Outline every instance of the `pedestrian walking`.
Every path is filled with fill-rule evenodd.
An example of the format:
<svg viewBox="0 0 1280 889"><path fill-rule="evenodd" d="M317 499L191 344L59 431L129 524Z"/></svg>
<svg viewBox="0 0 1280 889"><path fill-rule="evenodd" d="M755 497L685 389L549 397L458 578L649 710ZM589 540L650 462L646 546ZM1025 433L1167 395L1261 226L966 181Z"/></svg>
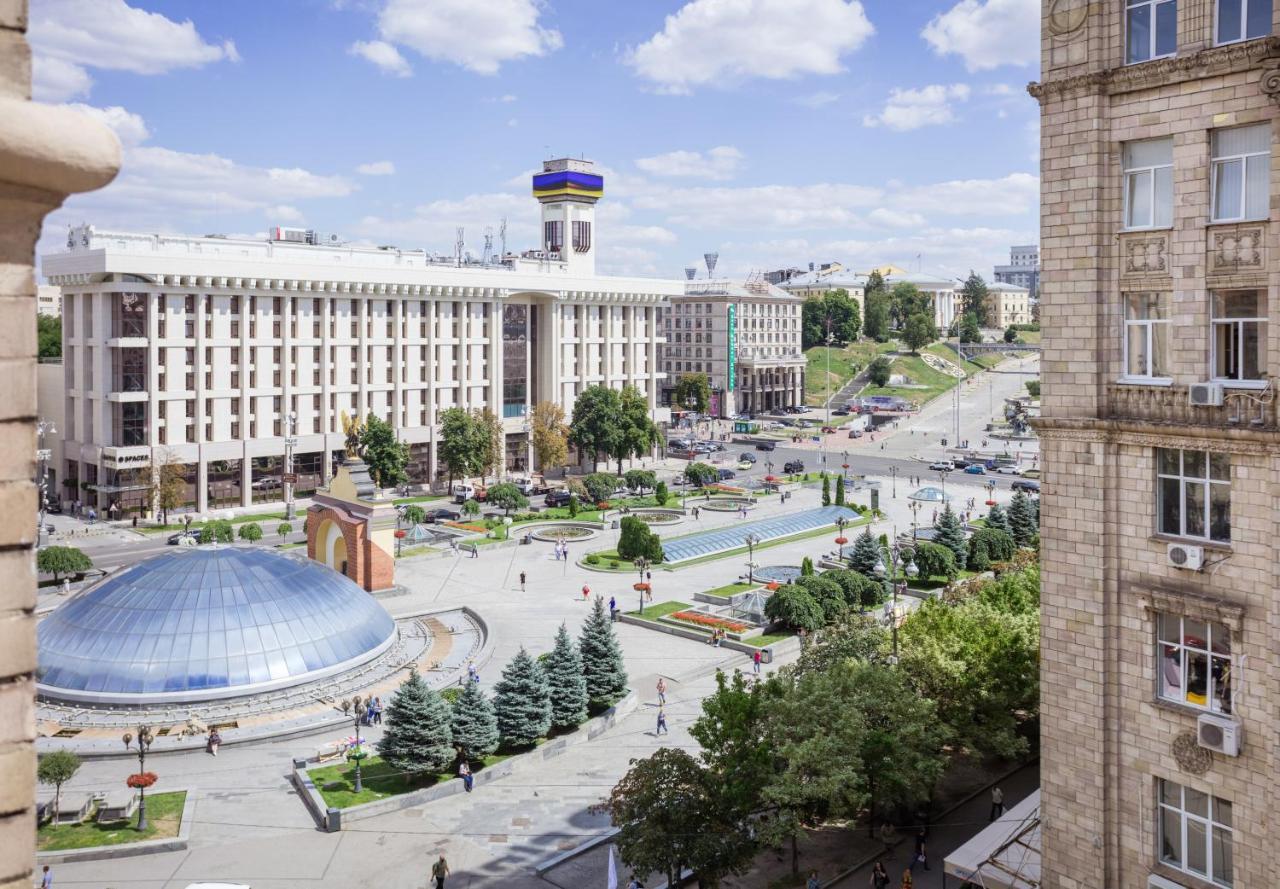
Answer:
<svg viewBox="0 0 1280 889"><path fill-rule="evenodd" d="M655 736L659 735L665 732L669 734L669 730L668 728L664 709L660 706L657 716L657 721L655 733Z"/></svg>
<svg viewBox="0 0 1280 889"><path fill-rule="evenodd" d="M915 836L913 857L910 866L910 870L914 870L914 867L919 863L926 872L930 870L928 861L926 843L926 831L924 827L921 827Z"/></svg>
<svg viewBox="0 0 1280 889"><path fill-rule="evenodd" d="M583 602L585 603L588 599L590 595L590 590L588 585L584 584L582 588L582 592Z"/></svg>
<svg viewBox="0 0 1280 889"><path fill-rule="evenodd" d="M897 840L897 834L896 829L892 823L886 821L882 823L879 831L879 835L883 848L883 853L885 857L892 858L896 856L894 850Z"/></svg>
<svg viewBox="0 0 1280 889"><path fill-rule="evenodd" d="M220 734L215 727L209 734L207 744L207 750L212 755L217 756L218 750L222 742Z"/></svg>
<svg viewBox="0 0 1280 889"><path fill-rule="evenodd" d="M667 687L665 681L662 677L659 677L656 685L656 689L660 706L665 705L666 701L666 691Z"/></svg>
<svg viewBox="0 0 1280 889"><path fill-rule="evenodd" d="M374 724L381 725L383 720L383 705L379 696L374 698Z"/></svg>
<svg viewBox="0 0 1280 889"><path fill-rule="evenodd" d="M991 806L989 822L993 822L1002 816L1004 811L1003 790L997 785L991 789Z"/></svg>
<svg viewBox="0 0 1280 889"><path fill-rule="evenodd" d="M806 889L821 889L821 884L818 878L816 870L812 870L806 882Z"/></svg>
<svg viewBox="0 0 1280 889"><path fill-rule="evenodd" d="M470 793L473 788L474 777L471 771L468 763L464 760L459 764L458 774L464 784L465 792Z"/></svg>
<svg viewBox="0 0 1280 889"><path fill-rule="evenodd" d="M870 881L870 885L871 889L888 889L890 878L884 866L882 861L877 860L874 865Z"/></svg>
<svg viewBox="0 0 1280 889"><path fill-rule="evenodd" d="M445 879L450 872L444 855L440 854L438 861L432 865L431 876L435 883L435 889L444 889L445 885Z"/></svg>
<svg viewBox="0 0 1280 889"><path fill-rule="evenodd" d="M612 622L616 621L616 614L617 606L615 597L611 595L609 602L609 610L611 623Z"/></svg>
<svg viewBox="0 0 1280 889"><path fill-rule="evenodd" d="M522 593L526 591L526 573L522 571L519 576L520 589Z"/></svg>
<svg viewBox="0 0 1280 889"><path fill-rule="evenodd" d="M758 648L753 654L753 672L758 675L761 671L762 655Z"/></svg>
<svg viewBox="0 0 1280 889"><path fill-rule="evenodd" d="M467 682L479 683L480 679L478 671L473 661L468 663L467 672Z"/></svg>
<svg viewBox="0 0 1280 889"><path fill-rule="evenodd" d="M902 880L900 885L900 889L913 889L913 878L911 870L908 869L903 871Z"/></svg>
<svg viewBox="0 0 1280 889"><path fill-rule="evenodd" d="M49 865L44 865L39 889L52 889L53 885L53 875Z"/></svg>

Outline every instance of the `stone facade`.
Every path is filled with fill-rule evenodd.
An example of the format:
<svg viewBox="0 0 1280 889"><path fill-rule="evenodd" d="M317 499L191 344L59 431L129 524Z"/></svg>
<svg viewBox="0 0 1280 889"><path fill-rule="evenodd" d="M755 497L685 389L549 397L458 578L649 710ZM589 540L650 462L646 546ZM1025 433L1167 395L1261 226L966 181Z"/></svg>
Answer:
<svg viewBox="0 0 1280 889"><path fill-rule="evenodd" d="M0 398L0 514L8 517L0 526L0 681L0 889L16 889L32 885L35 838L34 809L36 756L34 747L35 579L32 549L35 543L36 494L33 482L36 441L36 285L31 262L43 218L71 193L99 188L111 180L120 165L120 144L106 127L70 110L39 105L30 101L30 53L26 38L27 0L0 0L0 307L7 322L0 343L0 371L7 383Z"/></svg>
<svg viewBox="0 0 1280 889"><path fill-rule="evenodd" d="M1276 324L1261 326L1263 372L1226 387L1222 405L1192 406L1188 389L1215 376L1210 295L1227 290L1256 289L1264 317L1280 308L1280 272L1270 260L1277 246L1277 162L1261 180L1270 209L1243 221L1215 224L1211 183L1213 132L1249 124L1270 124L1274 147L1280 39L1270 36L1216 46L1214 0L1176 0L1177 48L1169 57L1125 65L1125 3L1044 0L1041 81L1029 88L1042 110L1041 315L1043 330L1042 466L1042 837L1045 889L1111 889L1155 886L1274 886L1275 852L1280 846L1280 746L1275 713L1280 700L1280 601L1277 597L1276 493L1280 490L1280 432L1266 354L1277 355ZM1157 619L1161 614L1215 622L1230 634L1231 711L1245 738L1239 756L1204 754L1194 740L1200 708L1162 698ZM1158 448L1203 451L1229 459L1230 541L1191 540L1166 534L1156 505ZM1230 864L1218 874L1195 875L1169 861L1157 816L1161 780L1231 802ZM1124 145L1163 136L1172 139L1172 223L1140 230L1126 229ZM1136 378L1124 344L1126 295L1151 293L1167 307L1157 371ZM1179 542L1203 545L1205 565L1197 571L1171 567L1168 545Z"/></svg>

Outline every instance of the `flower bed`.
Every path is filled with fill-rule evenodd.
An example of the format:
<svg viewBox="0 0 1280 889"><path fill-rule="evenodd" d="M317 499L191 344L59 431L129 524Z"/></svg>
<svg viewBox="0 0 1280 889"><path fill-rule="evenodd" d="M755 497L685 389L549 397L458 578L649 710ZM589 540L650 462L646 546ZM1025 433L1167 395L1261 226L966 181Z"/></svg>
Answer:
<svg viewBox="0 0 1280 889"><path fill-rule="evenodd" d="M463 530L479 533L486 533L489 529L482 524L461 522L453 521L442 523L446 525Z"/></svg>
<svg viewBox="0 0 1280 889"><path fill-rule="evenodd" d="M743 633L750 629L750 625L736 621L714 617L703 613L692 611L679 611L668 616L672 619L714 629L721 629L735 633Z"/></svg>

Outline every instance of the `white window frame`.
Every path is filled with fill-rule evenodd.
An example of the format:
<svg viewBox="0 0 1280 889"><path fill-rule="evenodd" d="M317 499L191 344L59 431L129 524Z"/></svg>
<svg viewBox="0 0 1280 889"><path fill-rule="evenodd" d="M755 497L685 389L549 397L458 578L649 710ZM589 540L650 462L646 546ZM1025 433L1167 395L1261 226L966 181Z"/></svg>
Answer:
<svg viewBox="0 0 1280 889"><path fill-rule="evenodd" d="M1139 64L1163 58L1175 57L1177 50L1176 25L1176 10L1177 0L1126 0L1124 8L1124 26L1125 36L1123 50L1126 65ZM1131 60L1128 55L1129 47L1128 35L1130 15L1131 11L1145 6L1150 8L1150 36L1148 50L1150 54L1145 58L1138 60ZM1156 25L1158 8L1167 3L1173 3L1175 10L1175 42L1174 49L1167 53L1161 54L1156 54L1156 45L1158 30Z"/></svg>
<svg viewBox="0 0 1280 889"><path fill-rule="evenodd" d="M1219 24L1219 12L1223 0L1214 0L1214 11L1213 34L1215 45L1220 46L1256 39L1268 36L1273 32L1270 27L1265 33L1254 35L1248 35L1247 30L1249 7L1251 3L1264 2L1271 6L1271 0L1239 0L1241 7L1240 15L1241 29L1241 36L1224 40L1220 39Z"/></svg>
<svg viewBox="0 0 1280 889"><path fill-rule="evenodd" d="M1229 627L1213 620L1160 611L1156 617L1155 655L1156 659L1156 695L1159 700L1202 711L1231 714L1234 708L1234 682L1235 662L1230 646L1233 635ZM1203 704L1195 701L1188 690L1191 658L1202 655L1208 667ZM1164 693L1166 661L1171 651L1177 654L1178 688L1172 696ZM1225 676L1226 702L1220 707L1213 690L1215 663L1220 666ZM1188 620L1203 624L1206 628L1207 639L1200 640L1204 645L1189 644L1186 624ZM1177 640L1167 639L1161 629L1162 622L1171 620L1178 622ZM1224 634L1228 651L1224 654L1214 649L1222 640Z"/></svg>
<svg viewBox="0 0 1280 889"><path fill-rule="evenodd" d="M1217 479L1213 477L1212 462L1214 451L1190 449L1190 453L1204 453L1204 476L1187 476L1185 472L1187 449L1171 448L1155 448L1155 459L1156 531L1162 535L1201 541L1224 544L1230 544L1231 523L1229 518L1226 538L1216 538L1212 536L1212 523L1213 485L1226 486L1230 504L1231 482L1231 471L1229 455L1225 455L1228 460L1227 479ZM1203 534L1195 534L1187 532L1187 483L1203 485ZM1178 480L1178 531L1165 530L1162 523L1163 513L1162 505L1163 487L1162 482L1165 478ZM1178 454L1178 474L1161 472L1160 451L1166 451Z"/></svg>
<svg viewBox="0 0 1280 889"><path fill-rule="evenodd" d="M1170 347L1167 340L1171 324L1166 307L1166 317L1162 319L1130 319L1127 314L1129 293L1123 293L1121 310L1122 332L1122 372L1119 381L1153 385L1171 385L1173 379L1167 375L1158 375L1151 373L1154 353L1153 344L1157 330L1156 325L1163 325L1163 334L1166 338L1165 353L1168 357ZM1129 369L1129 327L1146 327L1147 374L1130 374ZM1169 300L1169 294L1154 291L1154 295L1164 300Z"/></svg>
<svg viewBox="0 0 1280 889"><path fill-rule="evenodd" d="M1195 814L1186 808L1186 791L1201 792L1167 779L1157 779L1156 794L1156 823L1157 859L1164 865L1219 886L1233 887L1230 876L1225 883L1213 878L1215 843L1215 829L1226 833L1232 848L1232 863L1234 863L1234 807L1232 802L1218 797L1210 792L1202 792L1207 798L1208 817ZM1194 822L1203 827L1205 842L1203 854L1207 866L1206 873L1201 873L1190 868L1186 863L1188 848L1188 822ZM1178 846L1182 852L1182 861L1175 862L1163 857L1164 812L1176 813L1180 831ZM1232 826L1216 820L1220 802L1232 807ZM1175 805L1165 802L1164 786L1177 787L1179 803Z"/></svg>
<svg viewBox="0 0 1280 889"><path fill-rule="evenodd" d="M1217 375L1218 362L1217 357L1218 339L1216 332L1218 326L1230 326L1235 328L1232 335L1239 353L1243 355L1246 322L1259 324L1258 341L1262 348L1266 348L1269 323L1266 315L1260 316L1236 318L1217 318L1213 313L1214 291L1210 295L1209 377L1212 381L1222 383L1225 387L1247 389L1264 389L1267 384L1268 369L1264 367L1260 369L1261 378L1257 379L1222 377ZM1264 288L1243 288L1254 290L1258 295L1259 304L1266 307L1268 294ZM1242 367L1244 362L1237 362ZM1224 294L1232 291L1224 290ZM1269 357L1264 350L1263 355Z"/></svg>
<svg viewBox="0 0 1280 889"><path fill-rule="evenodd" d="M1172 227L1172 219L1166 224L1157 224L1155 220L1156 204L1156 183L1158 170L1166 169L1170 171L1169 183L1170 193L1170 212L1172 217L1174 183L1172 174L1173 166L1172 161L1168 164L1161 164L1128 168L1123 169L1124 230L1129 231L1154 230L1168 229ZM1150 220L1145 224L1135 224L1132 218L1132 208L1130 204L1130 179L1145 174L1149 176L1148 192L1149 196ZM1125 151L1122 146L1122 166ZM1173 137L1165 137L1171 144ZM1140 141L1159 141L1154 139Z"/></svg>
<svg viewBox="0 0 1280 889"><path fill-rule="evenodd" d="M1211 133L1210 144L1211 159L1210 172L1210 224L1264 220L1268 218L1269 212L1257 217L1248 216L1249 172L1248 158L1256 157L1271 157L1270 142L1266 151L1262 151L1220 156L1214 155L1213 137ZM1238 161L1241 165L1241 191L1239 197L1240 215L1236 217L1219 217L1215 216L1217 205L1218 167ZM1269 163L1263 185L1266 191L1270 193L1271 168ZM1269 121L1258 124L1251 124L1247 126L1270 126Z"/></svg>

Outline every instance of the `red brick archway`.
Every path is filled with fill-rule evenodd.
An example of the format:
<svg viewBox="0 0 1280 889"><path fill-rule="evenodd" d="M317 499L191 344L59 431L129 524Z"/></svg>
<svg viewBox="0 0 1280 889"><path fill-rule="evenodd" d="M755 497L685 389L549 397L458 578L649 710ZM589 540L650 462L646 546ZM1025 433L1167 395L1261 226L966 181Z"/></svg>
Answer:
<svg viewBox="0 0 1280 889"><path fill-rule="evenodd" d="M315 504L307 512L307 556L344 574L370 592L391 587L394 576L394 561L392 556L374 543L368 536L368 520L331 505Z"/></svg>

